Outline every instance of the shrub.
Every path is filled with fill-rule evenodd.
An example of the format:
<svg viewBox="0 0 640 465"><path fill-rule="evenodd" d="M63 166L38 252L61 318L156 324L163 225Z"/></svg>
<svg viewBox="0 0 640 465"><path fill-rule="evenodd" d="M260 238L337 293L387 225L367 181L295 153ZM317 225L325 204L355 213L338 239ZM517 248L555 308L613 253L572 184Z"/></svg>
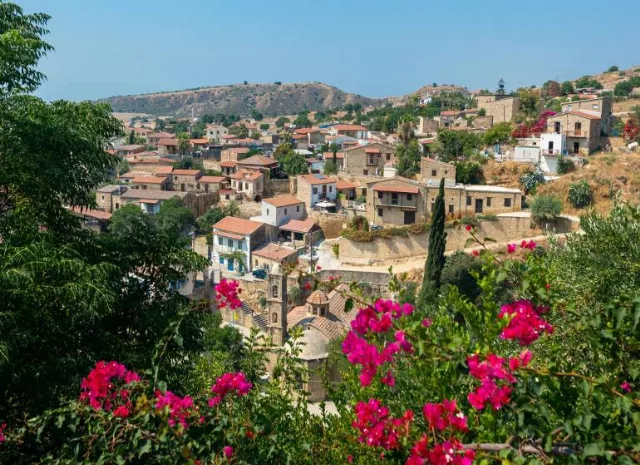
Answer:
<svg viewBox="0 0 640 465"><path fill-rule="evenodd" d="M535 198L531 205L531 210L532 218L537 221L554 221L561 213L563 208L562 201L554 195L543 195Z"/></svg>
<svg viewBox="0 0 640 465"><path fill-rule="evenodd" d="M497 215L489 214L485 214L483 215L479 215L476 217L480 220L490 221L495 222L499 220L499 219Z"/></svg>
<svg viewBox="0 0 640 465"><path fill-rule="evenodd" d="M464 225L469 225L475 227L477 227L479 224L478 218L474 216L470 215L466 215L461 218L460 222Z"/></svg>
<svg viewBox="0 0 640 465"><path fill-rule="evenodd" d="M486 116L486 109L482 108L478 111L478 116L482 117Z"/></svg>
<svg viewBox="0 0 640 465"><path fill-rule="evenodd" d="M289 296L293 304L299 305L303 296L303 291L298 286L294 286L289 289Z"/></svg>
<svg viewBox="0 0 640 465"><path fill-rule="evenodd" d="M366 201L366 197L364 195L360 195L356 197L355 202L358 203L365 203Z"/></svg>
<svg viewBox="0 0 640 465"><path fill-rule="evenodd" d="M520 178L520 182L523 186L525 193L534 193L537 185L544 183L544 176L540 171L531 172L527 173Z"/></svg>
<svg viewBox="0 0 640 465"><path fill-rule="evenodd" d="M593 203L593 194L592 190L590 186L585 179L581 181L571 184L569 188L568 197L569 201L574 208L583 208Z"/></svg>
<svg viewBox="0 0 640 465"><path fill-rule="evenodd" d="M574 170L575 169L575 165L572 160L568 159L567 158L563 156L559 156L558 158L557 165L557 173L560 174L565 174Z"/></svg>
<svg viewBox="0 0 640 465"><path fill-rule="evenodd" d="M472 161L462 161L455 164L456 168L456 182L466 184L478 184L482 182L483 176L483 172L482 168L479 163Z"/></svg>
<svg viewBox="0 0 640 465"><path fill-rule="evenodd" d="M619 71L619 67L614 65L614 66L609 67L607 71L608 73L615 72Z"/></svg>
<svg viewBox="0 0 640 465"><path fill-rule="evenodd" d="M267 305L268 302L266 297L265 296L261 296L258 301L259 305L262 309L265 309Z"/></svg>
<svg viewBox="0 0 640 465"><path fill-rule="evenodd" d="M472 274L479 272L482 267L481 263L468 254L459 250L447 257L442 271L441 284L444 289L449 285L457 287L462 295L473 301L480 295L481 289Z"/></svg>
<svg viewBox="0 0 640 465"><path fill-rule="evenodd" d="M339 257L339 243L336 243L331 246L332 250L332 251L336 257Z"/></svg>

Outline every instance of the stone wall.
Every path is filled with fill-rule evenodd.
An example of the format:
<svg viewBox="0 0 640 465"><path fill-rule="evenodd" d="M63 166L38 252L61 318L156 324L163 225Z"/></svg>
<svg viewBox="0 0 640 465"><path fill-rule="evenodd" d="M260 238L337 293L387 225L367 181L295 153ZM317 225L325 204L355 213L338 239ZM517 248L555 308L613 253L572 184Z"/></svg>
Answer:
<svg viewBox="0 0 640 465"><path fill-rule="evenodd" d="M291 184L289 179L268 179L266 183L265 196L270 197L279 194L287 194L291 193Z"/></svg>
<svg viewBox="0 0 640 465"><path fill-rule="evenodd" d="M340 259L347 264L367 264L371 262L384 262L389 260L407 258L426 255L428 248L428 233L417 235L409 234L407 238L397 236L387 239L376 239L371 242L357 242L343 238L340 239ZM497 221L481 221L476 234L480 238L490 237L500 243L511 241L527 237L534 237L545 233L537 227L532 227L532 222L529 216L521 215L499 216ZM463 227L446 229L447 235L446 251L453 251L465 248L469 234ZM574 230L578 225L568 218L562 217L557 220L555 227L555 233L565 233Z"/></svg>
<svg viewBox="0 0 640 465"><path fill-rule="evenodd" d="M314 211L310 211L309 214L320 227L321 228L326 239L330 239L339 237L343 229L343 225L347 220L346 215L329 213Z"/></svg>
<svg viewBox="0 0 640 465"><path fill-rule="evenodd" d="M484 103L479 103L479 108L485 109L487 116L491 116L493 119L493 124L504 122L510 122L515 114L519 111L520 105L519 97L509 97L503 99L495 100Z"/></svg>

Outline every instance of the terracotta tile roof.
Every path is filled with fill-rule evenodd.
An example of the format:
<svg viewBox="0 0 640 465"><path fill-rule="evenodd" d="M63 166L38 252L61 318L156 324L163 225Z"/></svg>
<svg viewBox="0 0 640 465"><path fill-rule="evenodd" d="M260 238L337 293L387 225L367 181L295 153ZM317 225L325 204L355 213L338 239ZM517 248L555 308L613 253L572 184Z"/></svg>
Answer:
<svg viewBox="0 0 640 465"><path fill-rule="evenodd" d="M247 170L240 170L235 173L229 176L230 178L235 180L250 181L255 181L264 175L260 172Z"/></svg>
<svg viewBox="0 0 640 465"><path fill-rule="evenodd" d="M204 183L220 183L226 180L228 178L224 176L203 176L199 178L199 182Z"/></svg>
<svg viewBox="0 0 640 465"><path fill-rule="evenodd" d="M292 219L280 227L281 230L295 232L303 234L307 234L312 231L319 228L311 217L304 220L298 220Z"/></svg>
<svg viewBox="0 0 640 465"><path fill-rule="evenodd" d="M333 152L324 152L323 156L325 160L332 160L333 156ZM343 159L344 157L344 153L342 152L336 152L336 159Z"/></svg>
<svg viewBox="0 0 640 465"><path fill-rule="evenodd" d="M300 204L305 203L292 195L285 195L276 197L263 199L262 201L271 205L277 208L287 206Z"/></svg>
<svg viewBox="0 0 640 465"><path fill-rule="evenodd" d="M293 139L300 140L308 138L306 134L295 134L292 137Z"/></svg>
<svg viewBox="0 0 640 465"><path fill-rule="evenodd" d="M375 147L370 147L372 148L365 147L365 153L378 154L380 153L380 149Z"/></svg>
<svg viewBox="0 0 640 465"><path fill-rule="evenodd" d="M306 134L319 132L321 131L320 128L299 128L294 131L294 134L302 135L306 135Z"/></svg>
<svg viewBox="0 0 640 465"><path fill-rule="evenodd" d="M280 262L285 259L293 255L297 254L296 250L279 246L279 245L274 243L270 243L265 246L259 249L252 252L253 255L271 260Z"/></svg>
<svg viewBox="0 0 640 465"><path fill-rule="evenodd" d="M190 139L189 143L190 142L192 144L208 144L209 142L209 140L205 138L200 138L202 139Z"/></svg>
<svg viewBox="0 0 640 465"><path fill-rule="evenodd" d="M254 155L250 157L243 160L239 160L237 163L240 165L254 165L265 166L265 167L274 165L278 164L277 160L267 157L263 155Z"/></svg>
<svg viewBox="0 0 640 465"><path fill-rule="evenodd" d="M348 292L348 286L342 283L337 289L332 291L328 294L329 306L329 313L325 316L308 315L306 306L295 307L287 316L287 322L290 329L297 325L309 326L314 328L321 332L327 339L334 339L343 335L349 330L351 322L357 312L352 311L347 313L344 312L345 306L345 299L340 292Z"/></svg>
<svg viewBox="0 0 640 465"><path fill-rule="evenodd" d="M156 133L151 133L146 137L150 138L171 139L177 137L173 134L165 132L158 132Z"/></svg>
<svg viewBox="0 0 640 465"><path fill-rule="evenodd" d="M356 189L357 185L348 181L342 179L338 179L336 182L336 189L339 190Z"/></svg>
<svg viewBox="0 0 640 465"><path fill-rule="evenodd" d="M102 220L108 220L111 218L112 214L108 212L100 210L96 210L87 208L76 207L72 207L70 210L75 214L86 217Z"/></svg>
<svg viewBox="0 0 640 465"><path fill-rule="evenodd" d="M173 175L190 176L196 176L202 173L200 172L202 171L195 169L174 169L172 173Z"/></svg>
<svg viewBox="0 0 640 465"><path fill-rule="evenodd" d="M344 124L340 124L332 127L332 129L333 129L337 131L366 131L365 127L360 125Z"/></svg>
<svg viewBox="0 0 640 465"><path fill-rule="evenodd" d="M305 181L310 184L314 185L331 184L336 182L336 179L334 178L327 177L321 174L309 174L305 175L299 175L298 178Z"/></svg>
<svg viewBox="0 0 640 465"><path fill-rule="evenodd" d="M133 178L133 183L150 184L162 184L166 182L167 178L164 176L138 176Z"/></svg>
<svg viewBox="0 0 640 465"><path fill-rule="evenodd" d="M188 194L187 192L172 191L162 190L151 190L129 189L121 195L121 199L143 199L166 200L175 197L185 198Z"/></svg>
<svg viewBox="0 0 640 465"><path fill-rule="evenodd" d="M144 148L144 145L135 144L131 144L129 145L125 145L121 146L116 150L121 151L127 151L136 150L142 148Z"/></svg>
<svg viewBox="0 0 640 465"><path fill-rule="evenodd" d="M158 162L166 164L171 164L175 163L175 160L168 158L164 157L160 157L159 159L158 157Z"/></svg>
<svg viewBox="0 0 640 465"><path fill-rule="evenodd" d="M157 166L155 172L156 175L161 174L171 174L173 170L173 166Z"/></svg>
<svg viewBox="0 0 640 465"><path fill-rule="evenodd" d="M137 172L130 172L132 171L125 173L118 176L119 178L123 178L127 179L131 178L132 179L141 174Z"/></svg>
<svg viewBox="0 0 640 465"><path fill-rule="evenodd" d="M224 149L229 151L231 151L230 152L242 154L247 153L251 150L250 149L246 147L232 147L234 148Z"/></svg>
<svg viewBox="0 0 640 465"><path fill-rule="evenodd" d="M317 290L316 290L307 298L306 302L313 304L319 305L328 304L329 302L328 295L323 291L319 289Z"/></svg>
<svg viewBox="0 0 640 465"><path fill-rule="evenodd" d="M398 193L419 194L419 188L414 186L401 185L397 185L382 184L374 186L373 190L377 192L389 192Z"/></svg>
<svg viewBox="0 0 640 465"><path fill-rule="evenodd" d="M214 230L218 230L229 233L233 233L245 236L253 233L263 226L263 223L236 217L227 216L214 225L213 226Z"/></svg>
<svg viewBox="0 0 640 465"><path fill-rule="evenodd" d="M227 135L225 135L221 136L221 139L229 140L230 139L234 139L238 136L229 134Z"/></svg>
<svg viewBox="0 0 640 465"><path fill-rule="evenodd" d="M164 138L159 140L158 145L169 146L177 146L177 139L173 138L173 139L168 138Z"/></svg>
<svg viewBox="0 0 640 465"><path fill-rule="evenodd" d="M224 162L220 162L220 166L223 167L233 167L237 166L237 162L235 161L222 161Z"/></svg>
<svg viewBox="0 0 640 465"><path fill-rule="evenodd" d="M365 152L372 149L377 148L378 152L367 152L370 153L381 153L394 152L394 148L386 144L379 142L374 142L367 145L359 145L351 147L344 149L344 152L354 151L355 150L365 148Z"/></svg>
<svg viewBox="0 0 640 465"><path fill-rule="evenodd" d="M580 117L586 118L592 120L599 120L602 118L598 115L592 114L586 112L578 111L569 111L568 114L571 114Z"/></svg>

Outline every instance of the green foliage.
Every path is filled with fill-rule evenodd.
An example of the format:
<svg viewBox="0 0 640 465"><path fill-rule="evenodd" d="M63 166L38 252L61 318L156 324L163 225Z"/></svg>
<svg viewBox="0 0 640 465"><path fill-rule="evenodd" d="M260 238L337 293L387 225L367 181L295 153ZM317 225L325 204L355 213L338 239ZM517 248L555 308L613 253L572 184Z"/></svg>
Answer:
<svg viewBox="0 0 640 465"><path fill-rule="evenodd" d="M482 263L463 251L457 251L447 257L442 272L441 281L442 293L446 294L447 290L447 286L453 286L457 288L461 295L465 297L470 301L475 301L481 293L482 290L476 280L475 276L481 272Z"/></svg>
<svg viewBox="0 0 640 465"><path fill-rule="evenodd" d="M367 227L363 229L359 229L349 228L342 231L341 236L355 242L371 242L378 238L383 239L387 239L395 236L398 237L409 237L409 234L417 235L425 233L429 228L429 223L418 223L408 226L391 227L381 229L369 230L367 222Z"/></svg>
<svg viewBox="0 0 640 465"><path fill-rule="evenodd" d="M189 135L185 132L179 132L181 133L177 133L176 140L177 138L177 149L180 154L184 156L185 155L189 152L190 148Z"/></svg>
<svg viewBox="0 0 640 465"><path fill-rule="evenodd" d="M510 123L506 122L502 122L494 125L494 126L486 131L484 137L484 141L486 145L494 145L500 143L508 142L510 140L513 129Z"/></svg>
<svg viewBox="0 0 640 465"><path fill-rule="evenodd" d="M204 138L206 128L205 123L201 122L196 122L198 123L193 124L190 129L190 137L194 139L199 139Z"/></svg>
<svg viewBox="0 0 640 465"><path fill-rule="evenodd" d="M290 119L289 119L285 117L280 117L276 120L275 125L278 128L283 128L286 123L290 123L291 122Z"/></svg>
<svg viewBox="0 0 640 465"><path fill-rule="evenodd" d="M201 159L195 159L191 156L187 156L182 158L173 164L174 169L194 169L203 170L203 164Z"/></svg>
<svg viewBox="0 0 640 465"><path fill-rule="evenodd" d="M526 194L534 193L537 186L545 182L543 174L539 171L532 171L527 173L526 173L520 178L520 182L524 189Z"/></svg>
<svg viewBox="0 0 640 465"><path fill-rule="evenodd" d="M439 131L437 141L439 144L438 150L442 161L449 162L463 156L470 156L482 147L483 142L481 136L472 132L466 131L453 131L447 129Z"/></svg>
<svg viewBox="0 0 640 465"><path fill-rule="evenodd" d="M579 182L573 183L569 186L568 199L571 204L575 208L583 208L587 206L592 204L593 200L593 194L592 190L586 179Z"/></svg>
<svg viewBox="0 0 640 465"><path fill-rule="evenodd" d="M248 138L249 136L249 131L247 127L243 124L238 124L240 125L233 126L229 128L229 134L237 136L239 138Z"/></svg>
<svg viewBox="0 0 640 465"><path fill-rule="evenodd" d="M454 163L456 168L456 182L466 184L480 184L484 181L482 166L478 163L474 161L468 160L470 161L457 161Z"/></svg>
<svg viewBox="0 0 640 465"><path fill-rule="evenodd" d="M366 196L365 196L362 194L361 194L357 196L355 200L356 203L360 203L361 204L366 202Z"/></svg>
<svg viewBox="0 0 640 465"><path fill-rule="evenodd" d="M413 139L406 143L402 143L397 145L395 154L397 174L406 177L411 178L420 172L420 166L421 154L419 144L417 140Z"/></svg>
<svg viewBox="0 0 640 465"><path fill-rule="evenodd" d="M336 257L337 258L339 258L339 252L340 250L339 243L334 243L336 244L332 244L331 248L333 253Z"/></svg>
<svg viewBox="0 0 640 465"><path fill-rule="evenodd" d="M269 129L270 125L267 123L263 123L259 125L260 130L265 131Z"/></svg>
<svg viewBox="0 0 640 465"><path fill-rule="evenodd" d="M542 222L547 222L555 220L562 212L563 207L562 202L560 199L553 195L536 196L530 206L532 218L537 221Z"/></svg>
<svg viewBox="0 0 640 465"><path fill-rule="evenodd" d="M519 88L517 94L520 100L520 113L527 118L536 118L540 111L540 103L539 94L534 89L526 88Z"/></svg>
<svg viewBox="0 0 640 465"><path fill-rule="evenodd" d="M425 264L424 274L421 288L417 301L419 308L423 309L434 303L438 296L441 283L441 276L445 261L445 251L447 234L445 231L445 223L446 219L445 212L445 183L443 178L440 184L438 197L436 197L431 224L429 230L428 254Z"/></svg>
<svg viewBox="0 0 640 465"><path fill-rule="evenodd" d="M282 170L290 177L292 177L309 172L309 167L304 156L295 152L290 142L284 142L279 145L274 154L275 158L279 163Z"/></svg>
<svg viewBox="0 0 640 465"><path fill-rule="evenodd" d="M182 199L176 196L161 203L160 209L156 217L157 226L161 229L176 234L185 234L191 231L195 223L195 219L190 210L185 207Z"/></svg>
<svg viewBox="0 0 640 465"><path fill-rule="evenodd" d="M197 231L201 234L207 234L212 232L213 225L220 221L225 217L230 216L238 216L239 212L239 208L236 203L232 201L229 204L221 206L216 206L208 210L204 215L197 219L196 225L197 227Z"/></svg>
<svg viewBox="0 0 640 465"><path fill-rule="evenodd" d="M603 86L600 82L593 78L589 76L583 76L582 78L578 79L575 83L575 87L578 88L588 88L593 87L593 88L598 90L603 88Z"/></svg>
<svg viewBox="0 0 640 465"><path fill-rule="evenodd" d="M564 81L561 85L561 89L562 95L564 95L573 94L575 91L573 83L570 81Z"/></svg>
<svg viewBox="0 0 640 465"><path fill-rule="evenodd" d="M297 115L297 116L293 123L297 128L301 128L310 127L312 126L312 122L309 118L308 116L308 112L302 112Z"/></svg>
<svg viewBox="0 0 640 465"><path fill-rule="evenodd" d="M572 160L568 159L567 158L563 156L559 156L557 162L557 173L560 174L565 174L575 170L575 165Z"/></svg>
<svg viewBox="0 0 640 465"><path fill-rule="evenodd" d="M480 110L479 108L478 115L479 117L483 117L486 116L486 109L482 108Z"/></svg>
<svg viewBox="0 0 640 465"><path fill-rule="evenodd" d="M471 215L465 215L460 219L460 223L464 225L468 225L474 227L475 227L479 226L479 222L477 216Z"/></svg>
<svg viewBox="0 0 640 465"><path fill-rule="evenodd" d="M255 109L254 108L251 112L251 117L257 121L260 121L264 119L264 117L262 113Z"/></svg>
<svg viewBox="0 0 640 465"><path fill-rule="evenodd" d="M298 305L302 304L302 298L304 294L301 288L297 286L292 286L288 291L291 301L294 305Z"/></svg>
<svg viewBox="0 0 640 465"><path fill-rule="evenodd" d="M619 67L614 65L612 66L610 66L607 71L608 73L615 72L619 71Z"/></svg>
<svg viewBox="0 0 640 465"><path fill-rule="evenodd" d="M324 167L324 174L326 175L330 175L337 174L338 170L337 166L334 162L330 161L326 161Z"/></svg>

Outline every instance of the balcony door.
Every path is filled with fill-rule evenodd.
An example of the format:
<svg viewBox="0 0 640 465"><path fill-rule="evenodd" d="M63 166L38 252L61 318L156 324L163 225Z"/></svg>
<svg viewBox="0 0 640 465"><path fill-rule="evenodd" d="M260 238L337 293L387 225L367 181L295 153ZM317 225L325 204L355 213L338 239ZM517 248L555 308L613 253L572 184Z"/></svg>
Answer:
<svg viewBox="0 0 640 465"><path fill-rule="evenodd" d="M483 200L481 199L476 199L475 202L475 213L477 214L481 214L483 211Z"/></svg>

